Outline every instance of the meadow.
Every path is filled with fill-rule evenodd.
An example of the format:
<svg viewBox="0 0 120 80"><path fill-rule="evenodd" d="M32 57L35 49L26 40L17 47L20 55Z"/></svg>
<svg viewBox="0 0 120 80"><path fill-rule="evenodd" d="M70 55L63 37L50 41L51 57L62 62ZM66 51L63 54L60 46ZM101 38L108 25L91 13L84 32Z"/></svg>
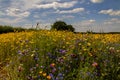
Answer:
<svg viewBox="0 0 120 80"><path fill-rule="evenodd" d="M32 31L26 32L28 31L19 32L15 32L3 34L0 34L0 80L120 80L120 34L93 34L89 33L83 34L78 33L76 34L71 32L63 31L55 31L41 30L39 31Z"/></svg>

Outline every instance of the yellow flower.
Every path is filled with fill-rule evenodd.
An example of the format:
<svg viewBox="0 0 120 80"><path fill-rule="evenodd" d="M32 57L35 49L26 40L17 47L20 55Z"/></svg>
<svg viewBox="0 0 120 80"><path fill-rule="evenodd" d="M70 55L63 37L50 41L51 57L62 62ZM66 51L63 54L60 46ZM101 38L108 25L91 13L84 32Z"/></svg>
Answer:
<svg viewBox="0 0 120 80"><path fill-rule="evenodd" d="M50 80L51 78L50 74L49 76L48 74L47 79Z"/></svg>
<svg viewBox="0 0 120 80"><path fill-rule="evenodd" d="M92 45L90 44L92 43L87 43L88 46Z"/></svg>
<svg viewBox="0 0 120 80"><path fill-rule="evenodd" d="M45 77L47 74L45 73L41 74Z"/></svg>
<svg viewBox="0 0 120 80"><path fill-rule="evenodd" d="M40 71L39 74L42 74L43 72L44 71Z"/></svg>
<svg viewBox="0 0 120 80"><path fill-rule="evenodd" d="M35 55L33 54L30 56L33 57Z"/></svg>
<svg viewBox="0 0 120 80"><path fill-rule="evenodd" d="M91 56L93 56L92 53L87 53Z"/></svg>
<svg viewBox="0 0 120 80"><path fill-rule="evenodd" d="M53 63L49 65L51 66L49 67L55 67L55 63Z"/></svg>
<svg viewBox="0 0 120 80"><path fill-rule="evenodd" d="M63 57L63 59L66 59L66 57Z"/></svg>

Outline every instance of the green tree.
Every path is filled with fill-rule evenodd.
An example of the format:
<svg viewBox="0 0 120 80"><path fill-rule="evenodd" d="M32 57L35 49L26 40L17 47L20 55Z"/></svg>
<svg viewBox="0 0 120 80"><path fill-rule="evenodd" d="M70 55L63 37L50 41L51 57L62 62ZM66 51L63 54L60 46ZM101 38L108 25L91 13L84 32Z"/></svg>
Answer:
<svg viewBox="0 0 120 80"><path fill-rule="evenodd" d="M63 21L57 21L51 26L51 30L55 29L58 30L66 30L74 32L75 29L74 29L72 25L68 25Z"/></svg>

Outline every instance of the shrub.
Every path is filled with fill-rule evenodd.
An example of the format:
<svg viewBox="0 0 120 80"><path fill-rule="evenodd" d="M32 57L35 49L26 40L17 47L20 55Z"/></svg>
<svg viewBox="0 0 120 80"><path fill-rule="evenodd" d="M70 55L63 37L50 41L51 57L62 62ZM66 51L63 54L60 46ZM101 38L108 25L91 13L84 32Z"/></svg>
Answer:
<svg viewBox="0 0 120 80"><path fill-rule="evenodd" d="M66 30L74 32L75 29L74 29L72 25L68 25L63 21L57 21L51 26L51 30L55 29L58 30Z"/></svg>
<svg viewBox="0 0 120 80"><path fill-rule="evenodd" d="M13 27L9 26L4 25L6 26L1 26L0 24L0 33L4 33L13 32L14 31Z"/></svg>

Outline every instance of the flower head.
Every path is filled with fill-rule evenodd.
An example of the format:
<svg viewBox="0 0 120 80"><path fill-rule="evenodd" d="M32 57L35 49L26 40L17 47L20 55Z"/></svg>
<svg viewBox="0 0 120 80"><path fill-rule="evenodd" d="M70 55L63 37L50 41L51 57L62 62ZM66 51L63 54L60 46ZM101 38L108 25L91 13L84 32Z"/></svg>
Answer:
<svg viewBox="0 0 120 80"><path fill-rule="evenodd" d="M97 61L96 63L95 61L92 65L92 66L97 67L98 65Z"/></svg>
<svg viewBox="0 0 120 80"><path fill-rule="evenodd" d="M48 74L47 79L50 80L51 78L50 74L49 76Z"/></svg>
<svg viewBox="0 0 120 80"><path fill-rule="evenodd" d="M41 74L45 77L47 74L45 73Z"/></svg>
<svg viewBox="0 0 120 80"><path fill-rule="evenodd" d="M55 63L53 63L49 65L51 66L49 67L53 67L51 68L55 67Z"/></svg>

